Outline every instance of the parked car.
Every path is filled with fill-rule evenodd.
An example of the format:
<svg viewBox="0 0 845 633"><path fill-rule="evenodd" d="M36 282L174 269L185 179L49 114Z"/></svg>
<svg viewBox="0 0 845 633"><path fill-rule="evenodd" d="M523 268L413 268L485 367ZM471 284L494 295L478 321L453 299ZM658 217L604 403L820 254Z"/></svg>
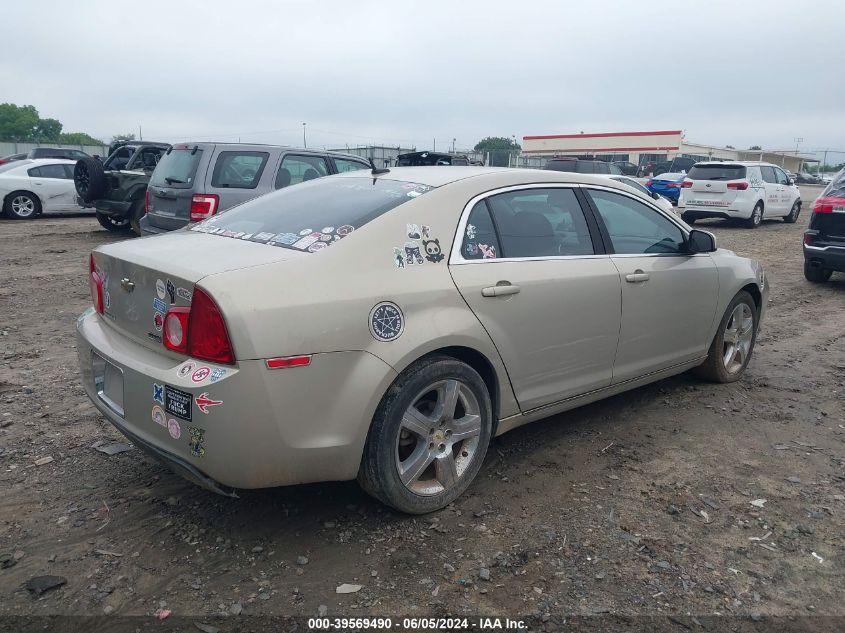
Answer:
<svg viewBox="0 0 845 633"><path fill-rule="evenodd" d="M669 199L658 193L649 190L639 182L626 176L610 175L609 178L626 185L647 196L653 199L656 205L664 211L678 215L677 211Z"/></svg>
<svg viewBox="0 0 845 633"><path fill-rule="evenodd" d="M804 234L803 246L804 260L804 274L807 280L818 283L829 280L833 271L845 272L845 169L835 176L814 203L808 229Z"/></svg>
<svg viewBox="0 0 845 633"><path fill-rule="evenodd" d="M0 158L0 165L6 164L10 162L18 161L26 158L26 153L16 153L18 154L13 154Z"/></svg>
<svg viewBox="0 0 845 633"><path fill-rule="evenodd" d="M668 161L662 161L655 163L648 163L642 171L640 175L645 177L650 176L658 176L668 172L687 172L697 163L694 159L683 157L677 157Z"/></svg>
<svg viewBox="0 0 845 633"><path fill-rule="evenodd" d="M623 175L636 177L638 174L639 166L627 161L613 161L612 165L614 165L620 170Z"/></svg>
<svg viewBox="0 0 845 633"><path fill-rule="evenodd" d="M58 159L24 159L0 165L0 197L3 213L8 217L14 219L32 219L43 213L82 211L76 201L73 179L74 161Z"/></svg>
<svg viewBox="0 0 845 633"><path fill-rule="evenodd" d="M141 230L144 235L165 233L208 218L248 200L282 188L332 174L371 168L367 159L348 154L270 145L212 143L177 144L165 154L152 176L147 192L146 213L140 221Z"/></svg>
<svg viewBox="0 0 845 633"><path fill-rule="evenodd" d="M805 184L816 185L823 184L823 181L817 176L804 172L799 172L793 180L798 184Z"/></svg>
<svg viewBox="0 0 845 633"><path fill-rule="evenodd" d="M79 160L85 158L90 158L90 155L83 151L74 149L45 147L39 147L31 149L25 157L32 159L43 158L58 158L72 160Z"/></svg>
<svg viewBox="0 0 845 633"><path fill-rule="evenodd" d="M673 204L677 205L679 198L682 184L686 176L685 172L676 173L670 172L665 172L648 180L645 186L650 191L661 195L670 200Z"/></svg>
<svg viewBox="0 0 845 633"><path fill-rule="evenodd" d="M684 208L682 217L689 225L702 218L723 218L744 220L746 227L753 228L759 226L763 219L780 218L787 223L794 223L800 214L801 202L799 190L780 167L768 163L756 162L724 162L714 161L695 164L683 182L678 205Z"/></svg>
<svg viewBox="0 0 845 633"><path fill-rule="evenodd" d="M153 239L106 244L95 249L89 261L93 306L77 320L77 346L85 390L102 414L135 443L193 482L228 495L239 489L357 478L366 491L403 512L424 513L442 508L464 492L481 468L491 437L530 422L693 368L708 381L731 382L743 376L767 302L768 283L759 263L716 248L714 237L660 211L651 199L605 177L522 169L426 167L349 172L300 184L252 200L190 228Z"/></svg>
<svg viewBox="0 0 845 633"><path fill-rule="evenodd" d="M90 157L79 160L74 169L74 182L81 204L95 209L97 221L109 231L119 232L131 229L140 235L141 231L139 222L144 213L146 187L159 160L169 148L170 144L144 141L119 142L104 163Z"/></svg>
<svg viewBox="0 0 845 633"><path fill-rule="evenodd" d="M466 166L470 165L470 161L467 156L447 153L441 153L430 151L421 151L402 154L397 156L397 166L445 166L449 165L456 166Z"/></svg>
<svg viewBox="0 0 845 633"><path fill-rule="evenodd" d="M580 159L573 157L555 157L548 160L542 169L556 171L589 174L607 174L622 175L622 170L614 164L603 161L588 159Z"/></svg>

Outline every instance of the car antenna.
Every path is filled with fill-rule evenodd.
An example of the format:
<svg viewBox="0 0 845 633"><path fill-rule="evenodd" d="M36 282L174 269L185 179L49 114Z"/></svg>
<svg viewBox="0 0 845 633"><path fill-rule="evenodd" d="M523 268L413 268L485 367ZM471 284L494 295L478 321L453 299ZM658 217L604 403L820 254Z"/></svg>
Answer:
<svg viewBox="0 0 845 633"><path fill-rule="evenodd" d="M369 161L371 168L371 174L374 175L382 174L391 172L386 168L376 168L376 167L372 158L370 156Z"/></svg>

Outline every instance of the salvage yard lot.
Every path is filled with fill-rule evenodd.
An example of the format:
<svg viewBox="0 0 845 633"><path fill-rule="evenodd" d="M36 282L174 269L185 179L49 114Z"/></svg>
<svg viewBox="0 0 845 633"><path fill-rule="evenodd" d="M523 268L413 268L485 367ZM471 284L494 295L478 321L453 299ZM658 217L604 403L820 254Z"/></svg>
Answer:
<svg viewBox="0 0 845 633"><path fill-rule="evenodd" d="M96 411L79 383L73 326L77 316L91 303L86 277L90 249L117 239L88 217L45 218L30 222L0 219L0 615L113 614L153 615L161 608L198 620L216 615L407 615L452 614L549 615L549 631L563 613L845 615L842 598L845 467L845 274L819 286L804 281L801 236L819 187L802 187L803 211L795 226L769 221L755 231L713 220L696 224L716 234L719 246L762 261L772 284L768 313L746 376L737 383L712 386L684 374L517 430L495 440L476 483L448 509L421 518L395 514L360 491L354 482L243 492L238 500L219 497L178 478L136 449L109 456L91 447L124 440ZM31 577L64 576L68 583L37 598L22 587ZM344 596L335 590L344 582L362 587Z"/></svg>

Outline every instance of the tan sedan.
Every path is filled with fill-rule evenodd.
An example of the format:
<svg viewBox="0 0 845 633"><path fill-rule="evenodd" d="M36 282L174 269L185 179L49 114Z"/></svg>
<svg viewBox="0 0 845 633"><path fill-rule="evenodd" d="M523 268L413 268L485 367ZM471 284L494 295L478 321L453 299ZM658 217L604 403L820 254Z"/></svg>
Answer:
<svg viewBox="0 0 845 633"><path fill-rule="evenodd" d="M84 386L95 404L121 432L187 478L217 492L357 477L366 491L403 512L424 513L443 507L465 491L481 468L491 437L530 422L693 368L706 379L725 382L739 379L748 363L766 304L768 285L759 263L716 248L713 235L692 229L639 193L602 177L560 172L463 167L423 167L346 173L279 190L176 233L103 246L91 253L90 279L94 306L77 320L78 346Z"/></svg>

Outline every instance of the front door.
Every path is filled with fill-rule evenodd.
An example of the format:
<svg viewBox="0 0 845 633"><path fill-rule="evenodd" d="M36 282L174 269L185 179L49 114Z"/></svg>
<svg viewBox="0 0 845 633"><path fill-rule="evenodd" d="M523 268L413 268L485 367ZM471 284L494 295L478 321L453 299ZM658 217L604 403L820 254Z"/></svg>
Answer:
<svg viewBox="0 0 845 633"><path fill-rule="evenodd" d="M709 254L685 255L685 235L678 225L655 209L626 194L591 188L588 192L613 248L612 260L620 274L622 291L622 322L613 374L615 384L707 355L718 297L718 275L716 267Z"/></svg>
<svg viewBox="0 0 845 633"><path fill-rule="evenodd" d="M771 166L761 165L760 170L764 182L765 194L765 202L764 217L777 217L785 214L786 212L782 210L782 204L780 200L780 193L781 186L778 181L775 168Z"/></svg>
<svg viewBox="0 0 845 633"><path fill-rule="evenodd" d="M601 244L596 223L590 218L592 231L573 188L523 188L493 195L476 203L461 225L462 237L450 260L450 271L459 291L489 334L503 359L522 412L610 385L620 323L620 279L614 263L593 244Z"/></svg>

